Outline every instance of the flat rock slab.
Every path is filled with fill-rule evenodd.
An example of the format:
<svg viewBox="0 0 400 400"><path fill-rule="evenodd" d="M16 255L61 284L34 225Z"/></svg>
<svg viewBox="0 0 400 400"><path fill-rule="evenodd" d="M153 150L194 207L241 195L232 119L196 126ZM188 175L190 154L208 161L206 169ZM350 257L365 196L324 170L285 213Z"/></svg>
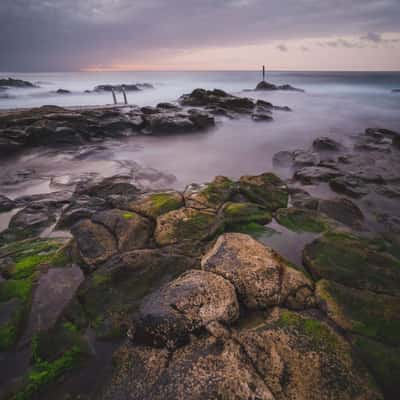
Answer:
<svg viewBox="0 0 400 400"><path fill-rule="evenodd" d="M19 344L23 345L29 342L36 333L49 330L57 321L63 312L65 308L71 301L74 297L77 290L83 281L84 277L83 273L79 267L74 265L70 267L49 269L45 274L40 277L38 284L33 297L32 305L28 321L26 330Z"/></svg>

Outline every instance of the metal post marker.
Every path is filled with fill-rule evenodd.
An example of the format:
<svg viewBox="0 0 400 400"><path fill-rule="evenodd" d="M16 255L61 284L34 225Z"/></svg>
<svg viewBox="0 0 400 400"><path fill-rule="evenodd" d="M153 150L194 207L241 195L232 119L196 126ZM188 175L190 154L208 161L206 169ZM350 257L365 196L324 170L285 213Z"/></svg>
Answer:
<svg viewBox="0 0 400 400"><path fill-rule="evenodd" d="M128 104L127 99L126 90L125 92L125 87L126 86L122 85L122 89L124 100L124 104L126 105Z"/></svg>
<svg viewBox="0 0 400 400"><path fill-rule="evenodd" d="M117 101L114 89L112 87L111 90L113 98L114 105L118 104L117 103Z"/></svg>
<svg viewBox="0 0 400 400"><path fill-rule="evenodd" d="M265 65L263 65L262 70L263 81L265 81Z"/></svg>

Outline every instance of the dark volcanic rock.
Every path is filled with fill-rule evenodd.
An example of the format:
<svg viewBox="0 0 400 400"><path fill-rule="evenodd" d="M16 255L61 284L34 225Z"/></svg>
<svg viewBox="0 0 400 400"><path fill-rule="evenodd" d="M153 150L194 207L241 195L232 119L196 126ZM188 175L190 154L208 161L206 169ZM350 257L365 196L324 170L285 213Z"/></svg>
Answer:
<svg viewBox="0 0 400 400"><path fill-rule="evenodd" d="M4 212L12 210L16 206L14 201L6 197L7 196L0 195L0 212Z"/></svg>
<svg viewBox="0 0 400 400"><path fill-rule="evenodd" d="M229 111L250 113L254 109L255 105L251 99L234 96L218 89L211 90L195 89L192 93L181 96L179 102L184 106L207 107L219 107Z"/></svg>
<svg viewBox="0 0 400 400"><path fill-rule="evenodd" d="M7 79L0 79L0 87L4 87L25 88L32 88L36 87L35 85L30 82L18 79L9 78Z"/></svg>
<svg viewBox="0 0 400 400"><path fill-rule="evenodd" d="M320 137L314 140L312 145L315 150L320 151L337 151L341 150L343 146L338 142L328 137Z"/></svg>
<svg viewBox="0 0 400 400"><path fill-rule="evenodd" d="M264 81L262 81L257 84L255 90L260 91L266 90L267 91L278 90L291 91L304 92L304 90L302 89L296 88L292 86L287 84L283 85L275 85L271 83Z"/></svg>
<svg viewBox="0 0 400 400"><path fill-rule="evenodd" d="M329 181L330 186L335 192L347 195L351 197L358 198L362 197L369 193L369 189L362 180L356 177L347 175L345 176L337 177Z"/></svg>
<svg viewBox="0 0 400 400"><path fill-rule="evenodd" d="M61 89L61 88L56 91L57 94L69 94L72 92L70 91L65 89Z"/></svg>

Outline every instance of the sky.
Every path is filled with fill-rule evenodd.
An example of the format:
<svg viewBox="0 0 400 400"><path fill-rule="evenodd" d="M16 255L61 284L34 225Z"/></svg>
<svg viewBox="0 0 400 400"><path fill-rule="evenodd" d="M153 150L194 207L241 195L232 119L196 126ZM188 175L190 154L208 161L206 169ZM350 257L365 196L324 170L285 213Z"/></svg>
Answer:
<svg viewBox="0 0 400 400"><path fill-rule="evenodd" d="M254 70L264 63L271 70L400 70L400 0L0 0L0 72L29 72L123 70Z"/></svg>

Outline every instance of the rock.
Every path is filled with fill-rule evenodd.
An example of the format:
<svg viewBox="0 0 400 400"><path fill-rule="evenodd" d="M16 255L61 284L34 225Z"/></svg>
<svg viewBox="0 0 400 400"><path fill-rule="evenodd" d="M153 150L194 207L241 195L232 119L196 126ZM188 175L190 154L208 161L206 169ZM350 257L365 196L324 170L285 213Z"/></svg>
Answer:
<svg viewBox="0 0 400 400"><path fill-rule="evenodd" d="M290 85L286 84L278 86L271 83L264 81L262 81L257 84L255 90L259 91L264 90L278 90L291 91L304 92L304 90L302 89L296 88Z"/></svg>
<svg viewBox="0 0 400 400"><path fill-rule="evenodd" d="M129 251L146 247L149 243L153 228L151 223L148 219L141 216L134 212L112 209L114 210L107 210L97 213L92 216L92 222L102 225L110 231L116 239L118 250L122 252Z"/></svg>
<svg viewBox="0 0 400 400"><path fill-rule="evenodd" d="M105 178L100 181L96 180L92 182L81 182L76 186L75 192L79 195L86 195L90 196L99 197L105 199L109 196L114 195L120 195L125 196L130 199L135 197L141 192L138 188L131 183L133 179L129 176L123 175L117 175L111 177Z"/></svg>
<svg viewBox="0 0 400 400"><path fill-rule="evenodd" d="M194 340L189 345L179 348L172 353L164 349L159 349L148 347L126 345L119 350L115 358L114 369L111 379L103 385L104 390L100 395L99 400L125 399L130 400L143 400L147 399L158 400L168 399L185 400L244 399L273 400L274 396L263 381L238 343L233 340L225 342L219 342L214 338L207 337Z"/></svg>
<svg viewBox="0 0 400 400"><path fill-rule="evenodd" d="M212 182L200 185L196 184L189 185L185 190L184 195L185 203L187 207L198 209L207 209L218 210L230 198L233 193L235 183L228 178L221 176L216 176Z"/></svg>
<svg viewBox="0 0 400 400"><path fill-rule="evenodd" d="M212 116L207 112L196 109L189 109L188 112L189 116L189 120L195 125L196 129L204 130L212 127L215 126L215 120L213 116Z"/></svg>
<svg viewBox="0 0 400 400"><path fill-rule="evenodd" d="M257 109L253 112L251 116L252 120L257 122L260 121L272 121L273 119L270 111L261 109L262 110L255 108Z"/></svg>
<svg viewBox="0 0 400 400"><path fill-rule="evenodd" d="M313 141L312 145L315 151L338 151L342 149L343 147L340 143L328 137L319 137Z"/></svg>
<svg viewBox="0 0 400 400"><path fill-rule="evenodd" d="M281 151L275 154L274 153L272 160L274 167L291 167L293 163L293 152L287 151Z"/></svg>
<svg viewBox="0 0 400 400"><path fill-rule="evenodd" d="M305 247L303 253L303 259L305 264L315 280L321 279L325 279L357 289L368 290L379 293L398 296L400 293L399 287L400 279L400 261L386 253L375 250L370 242L365 239L361 239L344 232L330 232L317 239Z"/></svg>
<svg viewBox="0 0 400 400"><path fill-rule="evenodd" d="M61 89L61 88L56 91L57 94L69 94L72 92L70 91L65 89Z"/></svg>
<svg viewBox="0 0 400 400"><path fill-rule="evenodd" d="M275 175L271 173L266 173L256 176L242 176L239 181L237 190L250 201L263 206L270 211L274 211L279 208L286 207L288 199L288 193L287 188L283 181Z"/></svg>
<svg viewBox="0 0 400 400"><path fill-rule="evenodd" d="M38 86L36 86L30 82L18 79L14 79L9 77L8 79L0 79L0 87L4 87L6 88L10 87L17 88L34 88Z"/></svg>
<svg viewBox="0 0 400 400"><path fill-rule="evenodd" d="M71 228L74 224L80 220L90 218L97 212L104 210L107 206L106 201L103 199L97 197L93 197L85 195L81 195L73 198L68 206L62 210L62 212L55 229L67 229Z"/></svg>
<svg viewBox="0 0 400 400"><path fill-rule="evenodd" d="M234 288L230 282L219 276L209 272L198 270L191 270L182 275L145 299L140 308L134 324L135 333L133 339L138 342L171 348L187 343L189 337L189 333L198 331L212 322L217 321L229 324L235 321L239 315L239 307Z"/></svg>
<svg viewBox="0 0 400 400"><path fill-rule="evenodd" d="M151 114L145 116L146 131L153 133L162 133L166 134L177 133L189 133L195 130L196 128L193 122L185 115L180 115L163 113L159 114Z"/></svg>
<svg viewBox="0 0 400 400"><path fill-rule="evenodd" d="M400 133L399 133L395 131L383 128L367 128L365 131L365 135L368 136L378 139L380 139L383 137L390 138L394 139L392 138L400 137Z"/></svg>
<svg viewBox="0 0 400 400"><path fill-rule="evenodd" d="M0 234L0 246L2 243L14 241L36 236L43 232L47 228L56 222L57 209L49 205L38 203L32 203L32 205L26 207L21 210L11 218L8 228Z"/></svg>
<svg viewBox="0 0 400 400"><path fill-rule="evenodd" d="M14 201L6 197L7 196L0 195L0 213L12 210L16 206Z"/></svg>
<svg viewBox="0 0 400 400"><path fill-rule="evenodd" d="M307 166L314 166L318 164L320 159L318 154L314 152L302 150L297 150L293 152L293 163L295 168L301 168Z"/></svg>
<svg viewBox="0 0 400 400"><path fill-rule="evenodd" d="M156 108L168 110L178 111L183 109L177 105L172 103L166 102L162 102L157 104Z"/></svg>
<svg viewBox="0 0 400 400"><path fill-rule="evenodd" d="M21 345L26 344L32 339L34 335L40 332L47 331L53 327L65 309L74 297L76 292L84 279L84 275L78 266L71 266L63 268L54 268L50 269L40 277L38 284L33 297L31 309L27 324L26 330L20 342Z"/></svg>
<svg viewBox="0 0 400 400"><path fill-rule="evenodd" d="M351 347L348 342L325 323L316 318L285 310L274 310L270 317L264 321L256 320L254 326L241 328L236 336L243 349L266 384L271 390L275 399L311 399L315 400L340 398L349 400L358 399L383 399L382 395L376 386L371 376L354 355Z"/></svg>
<svg viewBox="0 0 400 400"><path fill-rule="evenodd" d="M397 338L399 333L400 321L400 298L376 293L366 290L361 290L342 285L332 281L321 280L317 283L316 290L316 296L318 301L329 317L332 320L342 329L347 332L360 335L391 345L397 345Z"/></svg>
<svg viewBox="0 0 400 400"><path fill-rule="evenodd" d="M316 210L318 207L318 202L319 200L317 198L313 197L306 191L300 188L294 187L289 187L290 199L290 203L293 207L297 208L304 209Z"/></svg>
<svg viewBox="0 0 400 400"><path fill-rule="evenodd" d="M95 267L109 259L114 254L117 252L117 244L116 239L108 229L87 219L80 221L72 227L71 232L75 239L80 254L83 260L90 266Z"/></svg>
<svg viewBox="0 0 400 400"><path fill-rule="evenodd" d="M354 229L359 229L363 226L364 216L362 212L359 207L350 200L345 198L336 198L334 199L323 199L319 200L318 205L318 211L319 211L327 215L331 218L337 221Z"/></svg>
<svg viewBox="0 0 400 400"><path fill-rule="evenodd" d="M172 192L166 192L156 193L145 195L137 199L130 202L126 208L130 210L146 216L147 217L155 219L161 215L166 213L180 208L184 206L184 202L183 197L179 192Z"/></svg>
<svg viewBox="0 0 400 400"><path fill-rule="evenodd" d="M125 335L128 328L131 324L132 316L137 310L143 298L180 274L196 265L194 259L175 253L173 248L166 249L143 249L114 255L110 260L91 274L87 279L79 292L79 297L85 306L85 311L90 321L91 326L95 329L97 337L102 338L120 336Z"/></svg>
<svg viewBox="0 0 400 400"><path fill-rule="evenodd" d="M400 89L392 89L392 92L395 93L399 93L400 91Z"/></svg>
<svg viewBox="0 0 400 400"><path fill-rule="evenodd" d="M394 147L398 149L400 149L400 136L393 138L392 144L393 146Z"/></svg>
<svg viewBox="0 0 400 400"><path fill-rule="evenodd" d="M205 211L198 210L191 208L180 208L180 209L169 212L158 217L154 236L157 244L162 246L186 242L189 242L193 246L193 242L206 240L212 238L222 226L222 220L215 215L214 213Z"/></svg>
<svg viewBox="0 0 400 400"><path fill-rule="evenodd" d="M181 96L179 100L180 104L184 106L205 107L219 107L229 111L250 113L254 109L255 105L251 99L234 96L218 89L211 90L195 89L192 93Z"/></svg>
<svg viewBox="0 0 400 400"><path fill-rule="evenodd" d="M37 205L47 206L59 208L63 207L71 201L72 192L67 190L59 191L41 194L29 195L18 197L14 200L17 207L21 207L28 206L36 204Z"/></svg>
<svg viewBox="0 0 400 400"><path fill-rule="evenodd" d="M343 175L344 174L335 169L325 167L313 166L307 166L309 167L304 167L295 172L294 177L295 180L298 180L304 184L311 184L320 181L332 181L330 180Z"/></svg>
<svg viewBox="0 0 400 400"><path fill-rule="evenodd" d="M329 183L330 186L335 192L344 194L354 198L359 198L364 196L368 194L369 190L365 184L362 180L356 177L349 175L341 176L330 180Z"/></svg>
<svg viewBox="0 0 400 400"><path fill-rule="evenodd" d="M236 202L228 202L223 205L221 212L223 216L225 225L227 229L231 230L247 224L254 223L264 225L272 221L272 217L271 213L261 206L253 203L243 202L244 203Z"/></svg>
<svg viewBox="0 0 400 400"><path fill-rule="evenodd" d="M324 215L314 210L310 209L301 209L292 207L290 208L285 208L279 209L276 213L275 217L278 223L295 232L307 232L318 233L326 231L330 229L335 226L335 223Z"/></svg>
<svg viewBox="0 0 400 400"><path fill-rule="evenodd" d="M215 244L201 260L202 269L212 272L225 278L235 286L240 300L249 309L264 309L274 305L283 304L297 308L304 308L313 303L312 296L312 283L299 271L292 268L281 258L271 250L247 235L236 233L227 233L219 237ZM296 296L301 289L305 289L308 295Z"/></svg>

